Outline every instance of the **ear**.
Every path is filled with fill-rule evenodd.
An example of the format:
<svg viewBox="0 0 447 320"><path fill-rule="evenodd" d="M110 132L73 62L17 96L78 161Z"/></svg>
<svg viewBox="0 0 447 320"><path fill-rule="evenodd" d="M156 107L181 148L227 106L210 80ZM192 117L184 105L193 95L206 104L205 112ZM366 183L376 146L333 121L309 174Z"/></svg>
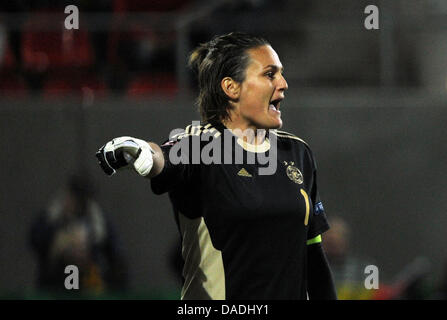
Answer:
<svg viewBox="0 0 447 320"><path fill-rule="evenodd" d="M226 77L222 79L221 84L221 88L230 99L231 100L237 100L239 99L240 91L240 83L237 82L230 77Z"/></svg>

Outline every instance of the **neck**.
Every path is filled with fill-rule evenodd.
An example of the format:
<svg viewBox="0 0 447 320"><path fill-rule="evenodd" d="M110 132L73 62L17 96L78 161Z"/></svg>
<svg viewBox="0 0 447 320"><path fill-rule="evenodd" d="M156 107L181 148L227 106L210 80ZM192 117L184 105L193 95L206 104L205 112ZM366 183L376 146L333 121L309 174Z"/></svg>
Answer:
<svg viewBox="0 0 447 320"><path fill-rule="evenodd" d="M266 133L266 129L260 129L253 125L249 124L245 122L239 121L232 119L227 119L222 121L222 123L226 128L231 130L233 134L239 138L246 143L255 145L259 145L263 143L265 139Z"/></svg>

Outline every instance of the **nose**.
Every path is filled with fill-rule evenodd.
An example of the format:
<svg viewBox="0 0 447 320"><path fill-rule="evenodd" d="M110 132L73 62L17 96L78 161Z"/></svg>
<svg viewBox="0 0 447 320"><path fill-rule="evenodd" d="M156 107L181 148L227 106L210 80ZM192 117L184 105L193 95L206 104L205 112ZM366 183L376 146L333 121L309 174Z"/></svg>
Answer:
<svg viewBox="0 0 447 320"><path fill-rule="evenodd" d="M278 87L279 90L283 92L287 90L288 88L288 84L285 78L281 73L280 75Z"/></svg>

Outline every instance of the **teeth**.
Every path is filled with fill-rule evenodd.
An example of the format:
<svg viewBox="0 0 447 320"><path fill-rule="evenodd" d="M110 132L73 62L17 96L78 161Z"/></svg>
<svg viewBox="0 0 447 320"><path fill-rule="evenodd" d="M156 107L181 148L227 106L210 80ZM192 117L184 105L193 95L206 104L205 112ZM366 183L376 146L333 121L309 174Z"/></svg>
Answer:
<svg viewBox="0 0 447 320"><path fill-rule="evenodd" d="M270 104L270 108L271 108L275 110L277 110L275 106L276 105Z"/></svg>
<svg viewBox="0 0 447 320"><path fill-rule="evenodd" d="M279 105L280 101L278 98L277 100L273 100L270 102L270 106L273 106L275 110L278 110L277 106Z"/></svg>

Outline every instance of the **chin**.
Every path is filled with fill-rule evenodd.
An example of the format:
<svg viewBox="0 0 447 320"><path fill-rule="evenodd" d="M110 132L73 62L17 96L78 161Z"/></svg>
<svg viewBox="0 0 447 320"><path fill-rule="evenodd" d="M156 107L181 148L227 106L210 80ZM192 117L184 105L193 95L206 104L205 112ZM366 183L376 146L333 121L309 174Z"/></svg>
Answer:
<svg viewBox="0 0 447 320"><path fill-rule="evenodd" d="M271 129L280 129L281 128L283 124L281 120L279 123L280 124L276 124L278 125Z"/></svg>
<svg viewBox="0 0 447 320"><path fill-rule="evenodd" d="M279 119L279 120L272 124L269 128L270 129L280 129L282 127L283 123L281 119Z"/></svg>
<svg viewBox="0 0 447 320"><path fill-rule="evenodd" d="M279 118L274 120L273 119L269 119L269 120L261 122L253 122L254 126L258 129L262 129L266 130L273 129L279 129L282 127L283 123L281 119Z"/></svg>

